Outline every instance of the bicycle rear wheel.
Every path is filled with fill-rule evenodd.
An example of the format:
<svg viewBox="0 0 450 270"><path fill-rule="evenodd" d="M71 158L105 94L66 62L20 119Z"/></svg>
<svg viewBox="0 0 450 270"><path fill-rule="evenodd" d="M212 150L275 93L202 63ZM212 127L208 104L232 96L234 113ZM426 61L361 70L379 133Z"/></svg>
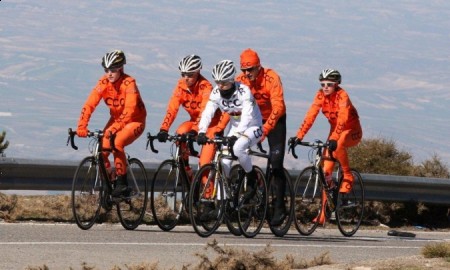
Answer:
<svg viewBox="0 0 450 270"><path fill-rule="evenodd" d="M117 212L121 223L124 228L128 230L132 230L138 227L142 220L145 214L147 204L148 196L148 184L146 172L145 168L141 161L135 158L129 159L129 164L127 170L128 179L129 185L129 195L122 199L117 203Z"/></svg>
<svg viewBox="0 0 450 270"><path fill-rule="evenodd" d="M260 231L263 227L266 215L267 209L267 187L265 178L264 174L260 168L256 166L253 166L257 176L257 190L255 195L248 203L243 200L244 193L246 192L246 181L241 181L238 196L239 200L238 209L238 224L241 231L244 236L248 238L252 238L256 236Z"/></svg>
<svg viewBox="0 0 450 270"><path fill-rule="evenodd" d="M341 233L345 236L349 237L355 234L359 228L363 217L364 211L364 202L365 198L363 181L361 176L358 171L351 169L354 179L352 190L348 194L339 193L337 205L336 216L338 227ZM340 177L340 182L342 181L342 177Z"/></svg>
<svg viewBox="0 0 450 270"><path fill-rule="evenodd" d="M299 175L295 183L294 189L295 195L294 223L299 233L303 235L309 235L314 232L318 225L318 218L321 210L322 200L321 196L322 190L320 175L314 167L311 166L304 169Z"/></svg>
<svg viewBox="0 0 450 270"><path fill-rule="evenodd" d="M155 173L151 187L151 205L153 217L159 228L165 231L170 231L176 226L183 212L185 205L185 199L187 195L187 188L182 178L179 168L175 160L168 159L168 160L163 161Z"/></svg>
<svg viewBox="0 0 450 270"><path fill-rule="evenodd" d="M189 193L189 214L192 226L197 234L202 237L208 237L216 231L221 224L223 219L226 199L224 196L223 182L222 177L216 177L217 170L215 165L211 164L207 164L202 166L195 176Z"/></svg>
<svg viewBox="0 0 450 270"><path fill-rule="evenodd" d="M272 217L275 206L278 183L275 183L275 179L273 175L270 176L268 192L268 214L269 226L272 233L276 236L281 237L285 235L288 231L292 223L293 216L294 210L294 192L292 183L291 178L287 170L284 168L284 176L286 180L285 183L285 188L284 203L286 212L285 213L285 217L283 222L279 225L270 225L270 221Z"/></svg>
<svg viewBox="0 0 450 270"><path fill-rule="evenodd" d="M84 230L90 229L93 226L99 215L101 207L102 193L102 181L98 165L93 157L86 157L81 162L77 168L73 178L71 200L72 198L72 212L78 227Z"/></svg>
<svg viewBox="0 0 450 270"><path fill-rule="evenodd" d="M228 185L230 190L229 189L230 194L227 194L228 198L226 208L225 217L224 217L226 225L228 229L233 235L238 236L242 235L242 231L241 233L238 222L238 214L237 210L238 200L238 194L239 184L242 180L245 174L241 166L236 164L231 167L230 174Z"/></svg>

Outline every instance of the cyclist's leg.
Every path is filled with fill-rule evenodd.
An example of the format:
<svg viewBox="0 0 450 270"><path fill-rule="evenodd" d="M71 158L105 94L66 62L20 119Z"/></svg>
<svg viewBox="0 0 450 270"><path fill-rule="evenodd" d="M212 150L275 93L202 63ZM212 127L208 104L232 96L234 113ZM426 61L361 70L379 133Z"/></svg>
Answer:
<svg viewBox="0 0 450 270"><path fill-rule="evenodd" d="M115 168L116 168L117 179L115 188L112 195L117 196L121 195L123 192L127 191L128 186L127 173L127 164L125 152L125 147L135 141L143 132L145 128L145 123L137 122L132 122L127 124L124 128L116 133L114 144L116 150L114 152L113 150Z"/></svg>
<svg viewBox="0 0 450 270"><path fill-rule="evenodd" d="M206 144L202 146L202 147L199 160L200 167L206 164L209 164L214 158L216 148L215 144ZM210 198L212 194L213 190L214 181L210 181L210 184L206 187L205 196L208 198ZM214 137L215 126L213 127L209 127L206 133L207 137L212 138ZM208 176L206 170L204 174L202 177L202 184L206 184L208 180ZM215 209L210 209L213 210Z"/></svg>
<svg viewBox="0 0 450 270"><path fill-rule="evenodd" d="M243 168L246 173L247 181L247 191L245 195L244 194L245 199L249 199L253 197L256 191L256 173L253 167L251 158L246 151L250 147L257 144L261 137L262 131L260 127L250 127L244 132L244 136L241 136L235 143L233 147L233 151L235 156L237 157L240 164ZM229 132L233 135L232 131Z"/></svg>
<svg viewBox="0 0 450 270"><path fill-rule="evenodd" d="M186 143L182 142L181 144L180 142L181 155L185 165L185 170L190 181L192 181L194 174L191 167L189 163L189 159L190 151ZM192 129L194 122L191 120L183 122L178 128L177 127L176 134L183 134L187 133L192 130Z"/></svg>
<svg viewBox="0 0 450 270"><path fill-rule="evenodd" d="M286 181L284 172L283 167L285 148L286 144L286 116L282 116L279 120L272 131L267 135L270 151L270 160L272 167L272 171L276 188L275 193L276 199L274 203L274 212L271 220L271 224L276 225L280 224L285 219L286 215L285 197L286 189ZM268 182L271 179L267 179Z"/></svg>
<svg viewBox="0 0 450 270"><path fill-rule="evenodd" d="M338 147L334 153L335 158L338 160L342 168L343 176L343 180L339 191L343 193L348 193L351 189L353 184L354 178L351 172L349 162L347 151L347 148L357 145L361 141L361 137L362 133L360 126L355 129L344 130L341 135L337 143Z"/></svg>

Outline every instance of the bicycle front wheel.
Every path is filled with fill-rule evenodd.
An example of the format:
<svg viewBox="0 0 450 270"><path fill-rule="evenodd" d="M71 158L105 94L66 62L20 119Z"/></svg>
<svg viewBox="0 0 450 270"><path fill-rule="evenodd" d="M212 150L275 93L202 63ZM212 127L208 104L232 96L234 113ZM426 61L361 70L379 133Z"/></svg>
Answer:
<svg viewBox="0 0 450 270"><path fill-rule="evenodd" d="M121 223L124 228L128 230L132 230L138 227L144 217L146 209L148 197L148 182L145 168L141 161L135 158L130 158L128 164L127 172L129 185L129 194L117 203L117 212Z"/></svg>
<svg viewBox="0 0 450 270"><path fill-rule="evenodd" d="M72 202L72 212L78 227L84 230L90 229L93 226L99 215L101 207L102 193L102 181L98 165L93 157L86 157L81 162L77 168L73 179L71 196Z"/></svg>
<svg viewBox="0 0 450 270"><path fill-rule="evenodd" d="M238 194L239 184L245 176L245 173L241 166L236 164L231 167L230 174L228 185L230 194L227 194L227 201L225 214L224 218L228 229L233 235L238 236L242 235L242 231L241 233L238 222L238 213L237 209L238 201Z"/></svg>
<svg viewBox="0 0 450 270"><path fill-rule="evenodd" d="M238 209L238 224L241 231L244 236L248 238L252 238L256 236L260 231L263 227L266 215L267 209L267 187L265 177L263 172L258 166L253 166L253 168L256 172L257 178L256 176L257 188L256 193L254 197L248 201L244 201L243 197L246 192L246 181L241 181L238 196L239 200Z"/></svg>
<svg viewBox="0 0 450 270"><path fill-rule="evenodd" d="M290 228L292 222L294 210L294 193L292 181L288 171L284 169L285 186L284 188L285 192L284 197L285 217L281 224L277 225L270 225L270 229L272 233L276 236L281 237L287 233ZM268 201L268 217L269 223L273 215L275 206L277 193L277 189L279 189L279 183L276 183L273 173L269 181L268 196L269 196Z"/></svg>
<svg viewBox="0 0 450 270"><path fill-rule="evenodd" d="M294 189L295 195L294 223L299 233L303 235L309 235L313 233L317 227L322 203L322 189L320 175L315 168L312 166L304 169L299 175L295 183Z"/></svg>
<svg viewBox="0 0 450 270"><path fill-rule="evenodd" d="M349 237L355 234L359 228L363 217L364 211L364 204L365 198L363 181L361 176L358 171L351 169L354 178L352 190L348 193L339 193L338 198L336 214L336 218L339 230L345 236ZM340 181L342 183L342 176Z"/></svg>
<svg viewBox="0 0 450 270"><path fill-rule="evenodd" d="M155 173L151 187L151 205L153 217L159 228L165 231L170 231L176 226L183 212L187 190L186 186L182 179L179 168L175 160L168 159L168 160L163 161Z"/></svg>
<svg viewBox="0 0 450 270"><path fill-rule="evenodd" d="M195 176L189 193L189 214L192 226L197 234L202 237L208 237L216 231L221 224L223 218L225 207L225 203L226 199L224 193L222 176L216 177L217 171L216 166L212 164L207 164L202 166Z"/></svg>

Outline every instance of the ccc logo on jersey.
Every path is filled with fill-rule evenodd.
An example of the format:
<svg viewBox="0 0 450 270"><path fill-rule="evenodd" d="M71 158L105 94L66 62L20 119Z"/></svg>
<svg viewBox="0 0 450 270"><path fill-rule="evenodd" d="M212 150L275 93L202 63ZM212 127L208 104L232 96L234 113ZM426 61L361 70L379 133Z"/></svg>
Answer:
<svg viewBox="0 0 450 270"><path fill-rule="evenodd" d="M242 105L238 99L230 100L222 99L222 101L221 102L223 107L230 108L230 109L233 108L240 107Z"/></svg>
<svg viewBox="0 0 450 270"><path fill-rule="evenodd" d="M106 98L105 102L108 106L113 107L117 107L124 106L125 102L125 99L123 98L118 99L114 98L115 99L111 98Z"/></svg>
<svg viewBox="0 0 450 270"><path fill-rule="evenodd" d="M183 103L183 107L187 109L191 109L195 110L200 108L201 104L201 102L195 101L190 101L188 100Z"/></svg>

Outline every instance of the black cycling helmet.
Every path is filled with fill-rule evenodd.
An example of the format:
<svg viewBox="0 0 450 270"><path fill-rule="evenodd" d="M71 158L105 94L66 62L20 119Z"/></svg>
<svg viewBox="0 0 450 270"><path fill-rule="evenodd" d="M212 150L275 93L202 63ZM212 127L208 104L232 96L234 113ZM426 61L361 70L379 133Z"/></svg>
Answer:
<svg viewBox="0 0 450 270"><path fill-rule="evenodd" d="M181 72L184 73L188 73L195 72L199 71L202 67L202 62L201 58L197 55L188 55L181 60L178 67Z"/></svg>
<svg viewBox="0 0 450 270"><path fill-rule="evenodd" d="M102 66L105 68L117 68L122 67L125 63L126 65L126 58L124 52L120 50L114 50L114 51L107 53L103 56L102 61Z"/></svg>
<svg viewBox="0 0 450 270"><path fill-rule="evenodd" d="M341 81L341 75L339 72L339 71L332 69L326 69L322 71L319 76L319 81L327 80L339 83L340 85Z"/></svg>

